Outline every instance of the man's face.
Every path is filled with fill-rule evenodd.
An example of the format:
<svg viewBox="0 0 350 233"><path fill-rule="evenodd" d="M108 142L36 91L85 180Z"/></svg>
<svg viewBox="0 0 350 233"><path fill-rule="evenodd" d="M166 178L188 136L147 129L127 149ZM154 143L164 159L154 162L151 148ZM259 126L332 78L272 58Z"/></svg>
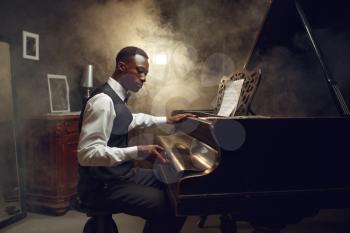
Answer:
<svg viewBox="0 0 350 233"><path fill-rule="evenodd" d="M149 66L148 59L141 55L137 54L133 57L129 58L129 59L125 64L125 69L122 73L119 79L120 82L122 86L128 90L135 92L137 92L142 88L143 84L146 80L147 72L148 74Z"/></svg>

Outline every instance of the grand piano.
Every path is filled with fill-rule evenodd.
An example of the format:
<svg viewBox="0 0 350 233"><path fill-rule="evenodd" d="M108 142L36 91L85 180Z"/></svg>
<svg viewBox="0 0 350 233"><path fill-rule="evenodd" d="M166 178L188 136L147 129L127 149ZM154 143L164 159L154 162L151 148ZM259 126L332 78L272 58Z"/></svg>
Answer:
<svg viewBox="0 0 350 233"><path fill-rule="evenodd" d="M204 217L211 214L221 214L221 232L236 232L235 221L248 221L256 233L280 233L288 224L297 223L307 216L315 216L321 208L350 208L350 186L349 151L350 114L343 96L324 59L310 24L321 26L331 26L344 19L337 18L344 7L337 1L331 6L322 1L314 2L312 6L309 1L277 0L269 2L269 9L243 68L236 76L257 77L254 86L259 91L259 79L261 74L261 82L270 79L264 59L272 48L279 46L298 52L292 42L296 34L303 33L309 46L306 50L312 53L322 75L314 78L324 80L325 92L334 104L334 111L329 114L294 116L263 115L251 108L258 97L251 94L241 110L241 96L236 112L227 117L217 115L218 109L206 111L190 110L178 110L173 113L188 112L198 116L189 118L177 126L176 134L158 137L158 141L165 149L164 155L169 159L170 163L156 165L160 179L167 184L169 196L177 215L182 216L196 215ZM318 13L316 9L329 12L317 20ZM249 72L259 66L262 71ZM231 80L240 79L232 75ZM332 15L332 9L338 9Z"/></svg>

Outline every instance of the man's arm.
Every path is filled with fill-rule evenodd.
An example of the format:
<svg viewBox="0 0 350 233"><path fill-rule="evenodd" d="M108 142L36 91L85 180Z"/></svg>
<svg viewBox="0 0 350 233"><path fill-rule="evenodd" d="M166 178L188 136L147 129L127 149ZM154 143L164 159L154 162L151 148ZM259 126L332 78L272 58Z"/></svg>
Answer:
<svg viewBox="0 0 350 233"><path fill-rule="evenodd" d="M136 113L138 114L133 114L133 120L130 125L129 127L129 131L134 128L139 127L143 128L145 127L149 127L156 124L158 125L163 124L174 124L183 121L185 118L190 117L195 117L195 115L191 114L179 114L172 116L167 117L163 116L153 116L148 114L140 113Z"/></svg>
<svg viewBox="0 0 350 233"><path fill-rule="evenodd" d="M135 128L142 128L149 127L156 124L158 125L161 124L165 124L167 123L167 119L166 117L162 117L154 116L148 114L142 113L133 113L133 119L130 125L129 126L129 131Z"/></svg>
<svg viewBox="0 0 350 233"><path fill-rule="evenodd" d="M78 145L78 160L81 166L114 166L131 159L135 159L137 157L138 151L136 146L123 148L112 147L106 146L109 139L116 114L114 110L114 106L110 97L102 93L90 99L87 104L85 109L83 122Z"/></svg>

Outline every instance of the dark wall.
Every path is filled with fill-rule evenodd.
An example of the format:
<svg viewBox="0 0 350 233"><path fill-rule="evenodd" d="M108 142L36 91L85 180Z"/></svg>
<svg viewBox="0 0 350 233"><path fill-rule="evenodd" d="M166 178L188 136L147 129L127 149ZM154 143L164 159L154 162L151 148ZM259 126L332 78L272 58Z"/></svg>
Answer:
<svg viewBox="0 0 350 233"><path fill-rule="evenodd" d="M181 64L177 66L177 72L172 72L174 65L170 64L163 76L161 82L152 82L153 77L150 72L150 81L144 92L157 93L166 85L180 91L183 86L191 86L198 95L194 101L190 101L190 107L197 106L203 107L208 106L214 101L218 82L223 75L230 75L234 70L240 68L254 40L255 34L266 9L267 1L253 0L242 1L232 1L222 0L214 2L210 0L196 1L166 1L162 0L148 1L104 1L98 0L72 1L66 0L54 1L36 0L32 1L20 0L5 0L0 2L0 34L7 38L11 43L11 49L13 76L13 84L16 112L19 122L32 116L50 112L47 81L47 74L55 74L66 75L69 82L71 111L79 111L81 107L81 92L79 85L81 77L82 67L87 64L94 64L96 85L104 81L113 71L115 54L118 49L130 43L146 47L157 44L167 44L169 52L175 54L180 47L189 50L182 53L178 61L185 63L192 63L188 70L184 70ZM35 61L22 58L22 30L40 34L40 61ZM131 99L131 103L137 110L149 112L155 107L148 104L143 104ZM155 105L152 94L142 93L138 95L151 99L149 103ZM156 70L155 66L151 65L151 71ZM160 71L153 76L161 76ZM179 97L187 96L182 92Z"/></svg>
<svg viewBox="0 0 350 233"><path fill-rule="evenodd" d="M79 59L79 51L75 51L73 44L67 43L65 39L67 35L64 31L68 23L74 15L74 5L69 1L49 1L39 0L33 1L16 0L12 1L2 1L0 10L2 19L0 23L1 34L11 42L11 49L13 77L13 86L15 101L16 111L18 118L26 118L35 115L50 112L48 93L47 74L59 74L67 76L70 89L70 93L71 111L79 111L81 99L78 87L80 79L81 67L86 64L84 59ZM39 34L40 49L39 54L39 61L30 60L22 58L22 30ZM65 6L68 4L73 6L70 8Z"/></svg>
<svg viewBox="0 0 350 233"><path fill-rule="evenodd" d="M67 34L65 31L69 23L74 19L76 10L84 9L83 1L76 7L79 1L70 1L66 0L54 1L36 0L32 1L20 0L6 0L0 2L0 34L2 38L10 43L12 75L12 85L16 120L17 142L17 150L20 160L20 167L24 166L25 156L26 126L27 121L34 116L49 113L50 109L47 76L47 74L51 74L66 75L70 90L70 104L71 111L80 111L82 96L79 86L82 67L87 64L97 62L93 56L82 59L80 50L76 49L75 43L79 44L78 40L71 39L67 40L67 37L72 38L77 37L72 30ZM39 61L24 59L22 56L22 30L34 33L39 34ZM87 5L90 1L84 1Z"/></svg>

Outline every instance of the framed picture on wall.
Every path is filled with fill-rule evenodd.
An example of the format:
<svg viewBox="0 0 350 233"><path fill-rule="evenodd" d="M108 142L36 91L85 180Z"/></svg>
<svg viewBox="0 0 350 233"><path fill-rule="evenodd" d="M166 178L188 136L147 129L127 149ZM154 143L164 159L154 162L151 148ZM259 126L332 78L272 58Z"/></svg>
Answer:
<svg viewBox="0 0 350 233"><path fill-rule="evenodd" d="M37 34L25 31L22 31L23 41L23 58L34 60L39 60L39 35Z"/></svg>
<svg viewBox="0 0 350 233"><path fill-rule="evenodd" d="M67 77L63 75L59 75L49 74L47 75L48 83L51 113L68 112L70 112L69 91L69 86L67 81Z"/></svg>

